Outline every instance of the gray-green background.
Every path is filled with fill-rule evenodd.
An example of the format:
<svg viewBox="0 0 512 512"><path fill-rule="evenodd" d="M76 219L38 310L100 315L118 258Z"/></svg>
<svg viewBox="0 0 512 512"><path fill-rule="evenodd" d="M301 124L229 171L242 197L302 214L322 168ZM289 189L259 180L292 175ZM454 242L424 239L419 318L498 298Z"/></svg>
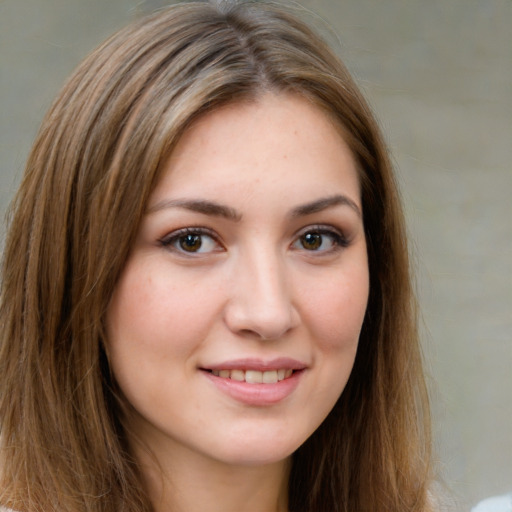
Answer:
<svg viewBox="0 0 512 512"><path fill-rule="evenodd" d="M305 0L301 3L327 21L337 35L327 34L365 92L385 132L402 186L417 273L418 289L423 316L423 341L432 393L438 466L460 512L485 496L512 490L512 25L512 0ZM41 118L65 78L88 51L129 20L165 3L161 1L109 0L0 0L0 214L4 213L21 175L24 162Z"/></svg>

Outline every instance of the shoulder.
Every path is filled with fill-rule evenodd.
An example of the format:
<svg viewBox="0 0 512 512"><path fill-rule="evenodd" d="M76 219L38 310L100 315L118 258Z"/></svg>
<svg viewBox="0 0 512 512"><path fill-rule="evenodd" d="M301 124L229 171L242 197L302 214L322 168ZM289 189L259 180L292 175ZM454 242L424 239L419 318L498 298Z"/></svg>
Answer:
<svg viewBox="0 0 512 512"><path fill-rule="evenodd" d="M471 512L512 512L512 493L504 495L486 499L473 508Z"/></svg>

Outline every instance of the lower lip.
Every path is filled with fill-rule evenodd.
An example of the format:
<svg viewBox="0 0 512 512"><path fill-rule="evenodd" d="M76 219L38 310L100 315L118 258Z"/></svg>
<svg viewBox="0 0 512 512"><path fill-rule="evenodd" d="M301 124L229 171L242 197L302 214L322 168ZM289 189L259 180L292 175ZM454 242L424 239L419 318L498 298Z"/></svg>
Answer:
<svg viewBox="0 0 512 512"><path fill-rule="evenodd" d="M252 384L242 381L238 381L213 375L213 373L208 372L204 372L207 378L221 391L236 400L247 405L256 406L267 406L276 404L284 400L293 393L299 382L305 370L294 371L289 378L270 384Z"/></svg>

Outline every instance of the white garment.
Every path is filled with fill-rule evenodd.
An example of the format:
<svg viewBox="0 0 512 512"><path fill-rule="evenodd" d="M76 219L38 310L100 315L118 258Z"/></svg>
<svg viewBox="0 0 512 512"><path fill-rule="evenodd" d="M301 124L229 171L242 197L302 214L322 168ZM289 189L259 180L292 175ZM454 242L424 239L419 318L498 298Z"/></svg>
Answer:
<svg viewBox="0 0 512 512"><path fill-rule="evenodd" d="M486 499L473 508L471 512L512 512L512 493L504 495L490 498Z"/></svg>

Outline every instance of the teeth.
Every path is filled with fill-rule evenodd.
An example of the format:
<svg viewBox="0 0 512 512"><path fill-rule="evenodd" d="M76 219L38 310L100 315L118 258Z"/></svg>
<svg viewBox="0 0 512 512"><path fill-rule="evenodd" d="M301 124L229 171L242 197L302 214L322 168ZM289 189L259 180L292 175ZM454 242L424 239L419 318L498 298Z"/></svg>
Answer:
<svg viewBox="0 0 512 512"><path fill-rule="evenodd" d="M292 375L293 371L292 369L282 369L266 371L246 370L246 371L238 369L234 370L212 370L213 375L223 378L230 378L230 379L242 382L244 381L251 384L257 384L261 383L268 384L273 384L288 378Z"/></svg>
<svg viewBox="0 0 512 512"><path fill-rule="evenodd" d="M245 372L241 370L234 370L230 371L228 370L226 371L232 375L228 375L227 378L231 378L233 380L241 381L245 381Z"/></svg>
<svg viewBox="0 0 512 512"><path fill-rule="evenodd" d="M273 383L277 383L278 381L278 376L277 371L267 371L262 373L262 379L263 383L267 383L268 384Z"/></svg>
<svg viewBox="0 0 512 512"><path fill-rule="evenodd" d="M262 383L263 381L263 373L259 371L255 371L249 370L245 372L245 381L248 383L254 383L252 384L258 383Z"/></svg>

